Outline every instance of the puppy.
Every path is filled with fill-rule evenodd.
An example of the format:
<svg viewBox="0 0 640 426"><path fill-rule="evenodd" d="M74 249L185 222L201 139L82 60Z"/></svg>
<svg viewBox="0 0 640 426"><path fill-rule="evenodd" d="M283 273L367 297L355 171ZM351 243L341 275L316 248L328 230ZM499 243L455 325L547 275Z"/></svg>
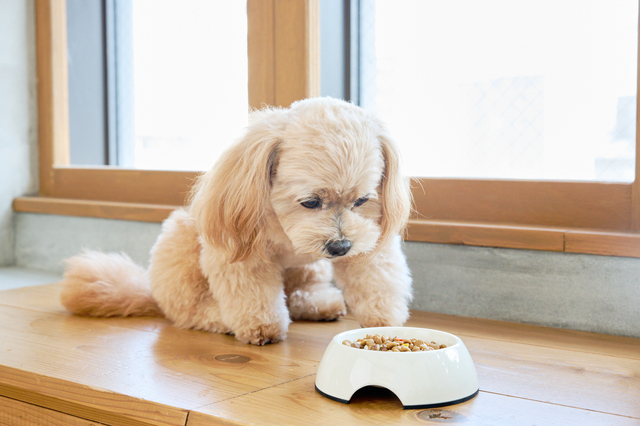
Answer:
<svg viewBox="0 0 640 426"><path fill-rule="evenodd" d="M400 326L407 320L412 281L401 247L401 236L410 212L411 198L408 183L401 174L397 147L381 122L355 105L330 98L316 98L296 102L286 109L267 109L255 112L243 136L224 153L213 168L199 177L192 190L189 206L175 210L163 224L161 234L153 247L147 272L124 255L87 252L67 260L61 301L74 314L97 316L163 315L179 327L233 334L239 341L260 345L285 339L290 320L333 320L345 315L347 305L362 326Z"/></svg>

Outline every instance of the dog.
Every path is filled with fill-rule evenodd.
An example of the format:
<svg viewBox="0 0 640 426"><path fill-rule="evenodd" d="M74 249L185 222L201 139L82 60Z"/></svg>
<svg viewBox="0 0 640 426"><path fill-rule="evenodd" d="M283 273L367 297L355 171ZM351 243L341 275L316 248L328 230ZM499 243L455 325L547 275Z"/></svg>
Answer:
<svg viewBox="0 0 640 426"><path fill-rule="evenodd" d="M240 341L257 345L284 340L291 320L332 321L346 314L347 306L362 326L402 326L408 318L413 283L400 242L411 210L410 182L401 175L399 150L381 121L354 104L331 98L312 98L293 103L289 108L267 108L253 112L250 123L241 137L222 155L213 168L199 176L192 189L187 206L176 210L162 224L162 231L152 249L148 271L137 265L127 255L88 251L67 260L62 284L61 303L72 313L99 317L120 316L165 316L177 327L231 334Z"/></svg>

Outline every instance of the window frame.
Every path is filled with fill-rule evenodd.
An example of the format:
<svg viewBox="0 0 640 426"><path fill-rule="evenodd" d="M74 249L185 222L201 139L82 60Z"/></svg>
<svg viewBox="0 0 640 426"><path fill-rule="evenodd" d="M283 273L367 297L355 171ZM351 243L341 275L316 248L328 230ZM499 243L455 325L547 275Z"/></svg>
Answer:
<svg viewBox="0 0 640 426"><path fill-rule="evenodd" d="M640 257L640 162L636 160L636 180L631 184L582 182L412 178L415 209L405 238L414 241ZM40 196L16 198L14 204L15 211L99 217L156 222L162 221L177 206L183 205L190 186L198 172L135 170L112 167L76 167L69 164L69 141L66 57L66 3L59 0L35 0L38 89ZM265 105L287 106L295 100L320 95L319 26L319 0L248 0L249 103L253 108ZM636 159L640 151L640 130L636 134ZM635 122L640 122L639 107Z"/></svg>
<svg viewBox="0 0 640 426"><path fill-rule="evenodd" d="M177 206L183 205L190 187L198 172L138 170L106 166L85 167L69 165L69 124L66 19L66 0L37 0L35 8L39 130L39 199L17 198L13 207L18 211L41 211L51 205L50 211L60 214L78 214L86 200L91 207L86 215L117 218L121 208L128 218L132 218L132 208L141 207L143 212L133 216L138 220L155 221ZM249 106L257 108L266 105L284 106L296 100L319 95L319 0L248 0L247 7L249 24L248 39L249 73ZM159 214L151 214L150 206L158 206ZM99 213L101 202L106 211Z"/></svg>

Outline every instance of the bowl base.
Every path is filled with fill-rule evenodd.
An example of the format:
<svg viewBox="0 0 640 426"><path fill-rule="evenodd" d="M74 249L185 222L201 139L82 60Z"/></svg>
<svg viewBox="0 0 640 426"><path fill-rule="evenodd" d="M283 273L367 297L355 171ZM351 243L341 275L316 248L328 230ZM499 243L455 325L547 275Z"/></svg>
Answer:
<svg viewBox="0 0 640 426"><path fill-rule="evenodd" d="M479 393L479 389L470 395L456 400L436 403L429 404L407 405L403 405L403 409L421 409L438 408L446 406L455 405L460 403L465 402L475 397ZM335 397L326 393L321 390L315 384L315 390L321 395L329 399L345 404L349 404L351 400L347 400Z"/></svg>

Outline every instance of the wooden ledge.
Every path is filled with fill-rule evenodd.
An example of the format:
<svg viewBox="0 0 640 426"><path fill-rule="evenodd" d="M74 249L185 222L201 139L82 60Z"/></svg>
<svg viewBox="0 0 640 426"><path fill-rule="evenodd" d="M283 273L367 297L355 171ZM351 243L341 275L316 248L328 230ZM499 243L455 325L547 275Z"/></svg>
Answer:
<svg viewBox="0 0 640 426"><path fill-rule="evenodd" d="M163 222L178 206L102 201L67 199L44 197L20 197L13 200L13 209L18 212L38 213L62 215L127 220L149 222Z"/></svg>
<svg viewBox="0 0 640 426"><path fill-rule="evenodd" d="M573 229L517 225L444 221L410 220L406 240L448 244L523 249L629 257L640 258L640 232L622 232L618 231L577 228Z"/></svg>
<svg viewBox="0 0 640 426"><path fill-rule="evenodd" d="M573 229L502 224L424 220L413 219L409 223L406 239L410 241L492 247L619 256L640 258L640 232L626 232L577 228ZM53 198L49 197L22 197L14 199L13 206L14 210L20 212L52 214L150 222L162 222L179 206Z"/></svg>

